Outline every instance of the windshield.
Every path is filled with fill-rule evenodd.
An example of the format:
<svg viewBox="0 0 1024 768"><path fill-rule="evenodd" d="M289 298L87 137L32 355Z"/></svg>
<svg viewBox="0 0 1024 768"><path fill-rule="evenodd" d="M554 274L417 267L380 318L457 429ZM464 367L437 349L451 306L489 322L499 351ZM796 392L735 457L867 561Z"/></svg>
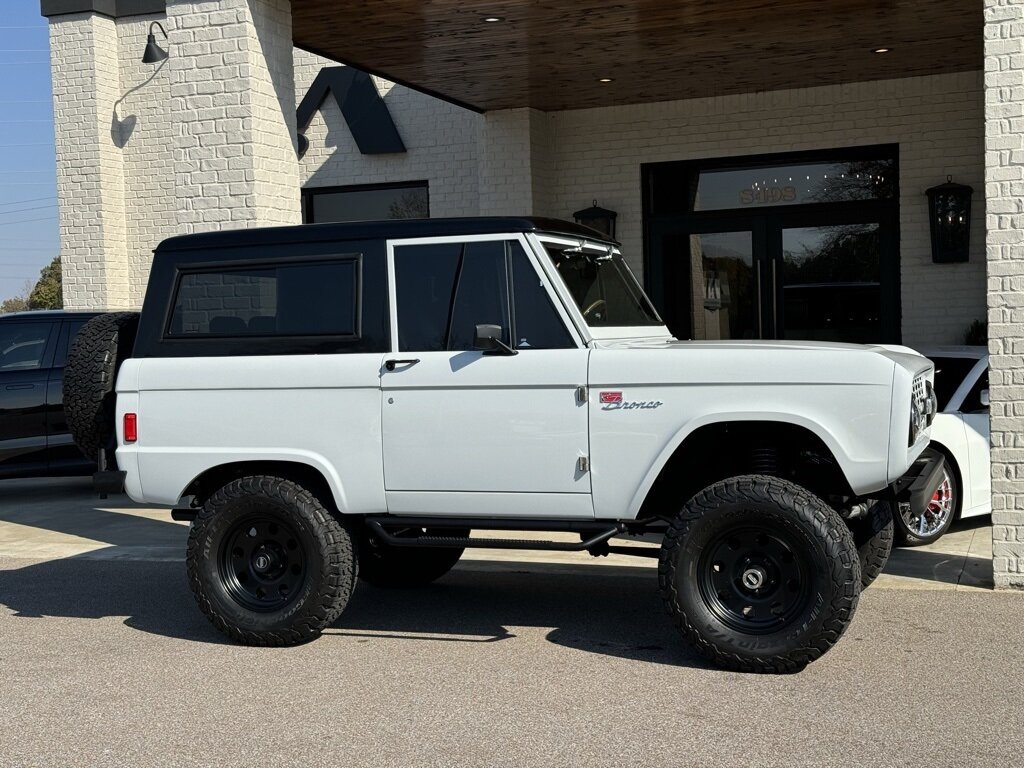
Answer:
<svg viewBox="0 0 1024 768"><path fill-rule="evenodd" d="M579 246L545 243L546 250L589 326L646 326L663 325L662 321L631 273L620 254L610 252L607 246L587 243Z"/></svg>

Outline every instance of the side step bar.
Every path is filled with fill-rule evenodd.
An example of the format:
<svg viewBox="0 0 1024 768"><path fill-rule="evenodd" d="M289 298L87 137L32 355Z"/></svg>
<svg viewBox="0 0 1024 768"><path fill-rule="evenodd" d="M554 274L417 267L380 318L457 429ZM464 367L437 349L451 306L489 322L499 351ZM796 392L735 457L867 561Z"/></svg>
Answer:
<svg viewBox="0 0 1024 768"><path fill-rule="evenodd" d="M390 546L401 547L466 548L528 550L559 551L586 551L598 546L626 530L623 523L564 523L554 526L546 521L529 521L521 520L501 521L492 519L448 518L441 520L434 518L382 518L367 517L366 523L377 538ZM529 530L579 532L581 536L591 535L578 543L566 542L525 540L521 539L477 538L461 536L446 536L441 533L422 534L411 536L399 536L389 531L388 527L394 529L425 528L433 530L448 528L462 528L496 530Z"/></svg>

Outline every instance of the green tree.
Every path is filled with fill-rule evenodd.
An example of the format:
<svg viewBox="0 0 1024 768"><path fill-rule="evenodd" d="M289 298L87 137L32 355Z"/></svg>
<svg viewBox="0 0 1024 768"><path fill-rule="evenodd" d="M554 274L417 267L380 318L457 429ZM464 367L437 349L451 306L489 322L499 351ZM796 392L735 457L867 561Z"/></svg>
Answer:
<svg viewBox="0 0 1024 768"><path fill-rule="evenodd" d="M24 295L9 298L0 302L0 314L24 311L28 309L28 299Z"/></svg>
<svg viewBox="0 0 1024 768"><path fill-rule="evenodd" d="M0 302L0 314L25 311L29 308L28 301L28 297L33 286L32 281L26 281L21 292Z"/></svg>
<svg viewBox="0 0 1024 768"><path fill-rule="evenodd" d="M40 277L28 296L28 308L36 310L43 309L61 309L63 305L62 300L62 284L61 261L59 255L54 258L52 262L41 270Z"/></svg>

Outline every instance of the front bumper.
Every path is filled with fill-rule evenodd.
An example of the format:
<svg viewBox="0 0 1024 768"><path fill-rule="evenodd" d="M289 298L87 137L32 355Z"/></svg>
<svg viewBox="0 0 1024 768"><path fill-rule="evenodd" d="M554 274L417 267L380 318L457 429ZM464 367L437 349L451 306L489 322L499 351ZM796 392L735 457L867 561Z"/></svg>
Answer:
<svg viewBox="0 0 1024 768"><path fill-rule="evenodd" d="M945 459L941 454L935 453L930 456L923 456L915 461L908 471L890 487L894 500L901 503L908 503L915 514L922 514L926 511L928 506L942 482L945 475Z"/></svg>

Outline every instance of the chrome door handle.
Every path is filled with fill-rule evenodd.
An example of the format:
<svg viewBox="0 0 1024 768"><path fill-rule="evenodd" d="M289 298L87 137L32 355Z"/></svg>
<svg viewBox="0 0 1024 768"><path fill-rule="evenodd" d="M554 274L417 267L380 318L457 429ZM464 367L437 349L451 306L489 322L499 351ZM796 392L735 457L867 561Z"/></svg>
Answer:
<svg viewBox="0 0 1024 768"><path fill-rule="evenodd" d="M421 361L417 358L410 358L408 359L390 359L385 362L385 369L389 371L394 371L397 365L413 365Z"/></svg>
<svg viewBox="0 0 1024 768"><path fill-rule="evenodd" d="M11 385L6 385L5 389L8 391L33 389L36 386L33 384L9 384Z"/></svg>

